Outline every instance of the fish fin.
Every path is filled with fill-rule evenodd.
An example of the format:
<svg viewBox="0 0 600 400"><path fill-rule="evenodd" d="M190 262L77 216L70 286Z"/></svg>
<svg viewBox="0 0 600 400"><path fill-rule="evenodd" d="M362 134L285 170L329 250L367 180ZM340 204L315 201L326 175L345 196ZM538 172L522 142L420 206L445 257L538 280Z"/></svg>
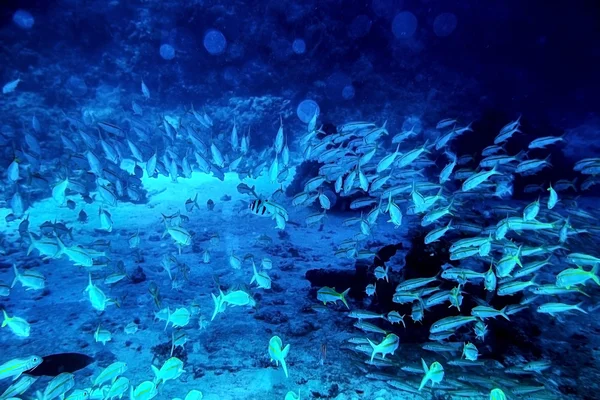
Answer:
<svg viewBox="0 0 600 400"><path fill-rule="evenodd" d="M501 310L500 311L500 315L506 319L506 320L510 321L509 317L506 313L505 310L506 312L506 306Z"/></svg>
<svg viewBox="0 0 600 400"><path fill-rule="evenodd" d="M289 376L287 366L285 360L282 358L280 361L286 377L287 379Z"/></svg>
<svg viewBox="0 0 600 400"><path fill-rule="evenodd" d="M579 303L575 306L575 309L582 312L586 314L588 314L588 312L581 308L581 306L583 303L583 301Z"/></svg>
<svg viewBox="0 0 600 400"><path fill-rule="evenodd" d="M287 344L282 351L281 354L282 359L285 359L287 356L289 352L290 348L290 344Z"/></svg>
<svg viewBox="0 0 600 400"><path fill-rule="evenodd" d="M10 319L7 314L5 310L2 310L4 318L4 319L1 326L2 328L6 326L10 320Z"/></svg>
<svg viewBox="0 0 600 400"><path fill-rule="evenodd" d="M349 310L349 307L345 297L349 292L351 288L347 288L341 295L341 297L340 299Z"/></svg>
<svg viewBox="0 0 600 400"><path fill-rule="evenodd" d="M14 265L13 263L13 269L15 276L11 285L11 289L12 288L15 286L18 281L20 276L15 263Z"/></svg>

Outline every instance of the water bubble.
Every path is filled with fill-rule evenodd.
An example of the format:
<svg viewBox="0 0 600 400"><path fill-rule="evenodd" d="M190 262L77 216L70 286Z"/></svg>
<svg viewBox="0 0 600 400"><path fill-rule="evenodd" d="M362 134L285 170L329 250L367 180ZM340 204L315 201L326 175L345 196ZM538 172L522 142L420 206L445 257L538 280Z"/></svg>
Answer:
<svg viewBox="0 0 600 400"><path fill-rule="evenodd" d="M342 72L335 72L327 78L326 82L327 93L326 91L328 97L335 100L339 100L343 99L343 91L345 87L352 85L352 81L350 77L346 74Z"/></svg>
<svg viewBox="0 0 600 400"><path fill-rule="evenodd" d="M307 123L312 119L316 111L317 115L320 113L320 109L318 105L315 101L309 99L305 99L299 104L297 108L297 114L299 118L302 122Z"/></svg>
<svg viewBox="0 0 600 400"><path fill-rule="evenodd" d="M292 48L295 54L304 54L306 50L306 44L304 40L302 39L295 39L293 43L292 44Z"/></svg>
<svg viewBox="0 0 600 400"><path fill-rule="evenodd" d="M212 55L217 55L222 54L225 50L227 45L227 41L225 37L221 32L217 30L211 29L205 34L204 39L204 46L208 52Z"/></svg>
<svg viewBox="0 0 600 400"><path fill-rule="evenodd" d="M35 21L34 17L28 12L24 10L17 10L13 15L13 22L18 26L23 29L30 29L34 26Z"/></svg>
<svg viewBox="0 0 600 400"><path fill-rule="evenodd" d="M361 38L365 36L369 33L372 23L371 19L366 15L357 15L352 22L349 27L348 34L351 38Z"/></svg>
<svg viewBox="0 0 600 400"><path fill-rule="evenodd" d="M355 95L355 90L354 86L350 85L346 86L345 86L342 91L342 97L347 100L348 100L352 99Z"/></svg>
<svg viewBox="0 0 600 400"><path fill-rule="evenodd" d="M433 25L433 29L435 34L439 37L446 37L450 35L455 29L457 25L457 18L455 14L451 13L442 13L435 18Z"/></svg>
<svg viewBox="0 0 600 400"><path fill-rule="evenodd" d="M172 60L175 56L175 50L172 45L166 44L162 44L160 47L160 54L163 59L168 60Z"/></svg>
<svg viewBox="0 0 600 400"><path fill-rule="evenodd" d="M412 13L408 11L404 11L396 15L392 23L392 31L395 37L400 39L404 39L412 37L416 31L418 23L416 16Z"/></svg>

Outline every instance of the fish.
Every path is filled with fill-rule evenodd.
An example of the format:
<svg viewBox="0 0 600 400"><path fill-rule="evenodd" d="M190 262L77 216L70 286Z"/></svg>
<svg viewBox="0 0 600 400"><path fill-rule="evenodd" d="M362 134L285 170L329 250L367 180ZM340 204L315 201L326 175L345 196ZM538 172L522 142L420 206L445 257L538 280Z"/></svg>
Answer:
<svg viewBox="0 0 600 400"><path fill-rule="evenodd" d="M581 303L573 305L569 304L559 303L547 303L540 305L537 309L537 313L544 313L549 314L554 317L557 314L572 311L578 311L582 313L587 314L587 312L581 308Z"/></svg>
<svg viewBox="0 0 600 400"><path fill-rule="evenodd" d="M290 348L290 343L283 347L283 342L279 336L273 336L269 342L268 351L271 361L275 361L278 366L280 362L284 372L287 379L289 376L287 366L285 360L288 355Z"/></svg>
<svg viewBox="0 0 600 400"><path fill-rule="evenodd" d="M432 363L430 367L428 367L425 361L421 358L423 369L425 373L423 377L418 390L422 390L429 381L431 381L432 387L436 384L440 384L443 379L444 375L444 370L442 365L437 361Z"/></svg>
<svg viewBox="0 0 600 400"><path fill-rule="evenodd" d="M200 208L197 202L198 197L198 193L196 193L194 199L187 199L185 203L185 207L187 212L189 213L193 211L194 207L196 207L199 211L200 209Z"/></svg>
<svg viewBox="0 0 600 400"><path fill-rule="evenodd" d="M456 124L457 120L452 118L447 118L439 121L436 125L436 129L443 129L452 126Z"/></svg>
<svg viewBox="0 0 600 400"><path fill-rule="evenodd" d="M14 80L9 82L4 85L2 90L3 94L8 94L13 92L17 87L21 81L21 80L22 79L18 78Z"/></svg>
<svg viewBox="0 0 600 400"><path fill-rule="evenodd" d="M141 85L141 89L142 93L146 99L150 99L150 92L148 88L143 79L142 78Z"/></svg>
<svg viewBox="0 0 600 400"><path fill-rule="evenodd" d="M5 309L2 310L3 316L3 321L0 328L8 327L17 337L26 338L30 336L31 328L30 324L24 319L20 317L15 316L9 317Z"/></svg>
<svg viewBox="0 0 600 400"><path fill-rule="evenodd" d="M248 185L244 183L241 183L237 185L237 189L239 193L244 194L251 194L257 198L260 197L256 194L255 187L256 186L248 186Z"/></svg>
<svg viewBox="0 0 600 400"><path fill-rule="evenodd" d="M372 363L374 358L377 353L380 353L384 359L386 354L393 354L397 349L399 345L399 337L392 333L386 336L379 344L376 344L369 339L367 339L369 344L373 350L371 354L370 362Z"/></svg>
<svg viewBox="0 0 600 400"><path fill-rule="evenodd" d="M317 295L317 299L325 305L329 302L337 303L335 302L340 301L348 308L349 308L348 304L346 300L346 295L350 292L350 287L341 293L336 292L335 288L327 287L323 287L318 290Z"/></svg>
<svg viewBox="0 0 600 400"><path fill-rule="evenodd" d="M543 137L537 138L530 142L528 146L529 149L535 149L533 148L541 149L546 147L550 145L561 141L565 141L563 136L547 136Z"/></svg>

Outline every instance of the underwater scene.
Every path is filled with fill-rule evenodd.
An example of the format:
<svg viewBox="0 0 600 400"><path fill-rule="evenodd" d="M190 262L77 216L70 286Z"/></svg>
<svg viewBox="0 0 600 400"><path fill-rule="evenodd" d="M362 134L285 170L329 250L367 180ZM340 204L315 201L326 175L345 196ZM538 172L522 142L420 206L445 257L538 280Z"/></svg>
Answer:
<svg viewBox="0 0 600 400"><path fill-rule="evenodd" d="M600 399L600 24L600 4L594 1L408 0L3 0L0 13L0 400L151 400L299 400Z"/></svg>

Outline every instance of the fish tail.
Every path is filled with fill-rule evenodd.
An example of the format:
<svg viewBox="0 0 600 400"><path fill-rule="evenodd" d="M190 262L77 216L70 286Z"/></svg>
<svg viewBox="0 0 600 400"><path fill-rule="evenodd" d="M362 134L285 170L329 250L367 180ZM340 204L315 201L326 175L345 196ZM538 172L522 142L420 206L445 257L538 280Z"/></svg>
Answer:
<svg viewBox="0 0 600 400"><path fill-rule="evenodd" d="M8 323L11 319L7 314L5 310L3 308L2 312L4 317L4 319L1 326L2 328L8 325Z"/></svg>
<svg viewBox="0 0 600 400"><path fill-rule="evenodd" d="M596 284L600 286L600 279L598 275L599 267L600 269L600 264L596 263L593 267L590 273L591 278Z"/></svg>
<svg viewBox="0 0 600 400"><path fill-rule="evenodd" d="M376 353L376 344L371 341L371 340L367 338L367 340L369 344L372 348L372 355L371 353L370 363L372 364L374 357Z"/></svg>
<svg viewBox="0 0 600 400"><path fill-rule="evenodd" d="M581 308L581 306L583 303L583 301L581 302L574 307L574 309L586 314L588 314L588 312Z"/></svg>
<svg viewBox="0 0 600 400"><path fill-rule="evenodd" d="M20 275L16 266L16 264L13 264L13 269L15 276L13 281L11 285L11 288L13 288L19 280L20 276Z"/></svg>
<svg viewBox="0 0 600 400"><path fill-rule="evenodd" d="M500 310L500 315L508 321L510 321L509 317L506 313L506 306Z"/></svg>
<svg viewBox="0 0 600 400"><path fill-rule="evenodd" d="M211 293L212 298L214 303L214 309L212 317L211 316L211 321L213 321L217 314L221 306L221 302L222 302L220 294L219 297L218 297Z"/></svg>
<svg viewBox="0 0 600 400"><path fill-rule="evenodd" d="M28 233L31 243L28 249L27 254L28 256L32 252L35 247L35 239L31 233L31 232L28 231L27 233Z"/></svg>
<svg viewBox="0 0 600 400"><path fill-rule="evenodd" d="M423 376L423 377L419 387L418 390L421 391L426 384L429 379L429 377L427 373Z"/></svg>
<svg viewBox="0 0 600 400"><path fill-rule="evenodd" d="M348 288L342 293L340 299L349 310L349 307L346 300L345 296L347 295L351 288Z"/></svg>
<svg viewBox="0 0 600 400"><path fill-rule="evenodd" d="M280 361L286 377L287 378L289 377L288 372L287 366L285 360L282 358Z"/></svg>
<svg viewBox="0 0 600 400"><path fill-rule="evenodd" d="M175 346L174 339L174 331L172 334L172 344L171 348L170 357L174 356L173 355L174 350Z"/></svg>
<svg viewBox="0 0 600 400"><path fill-rule="evenodd" d="M160 372L157 367L156 367L153 365L151 365L152 370L155 375L155 377L153 381L156 386L160 383L160 379L159 376Z"/></svg>
<svg viewBox="0 0 600 400"><path fill-rule="evenodd" d="M57 253L51 258L60 258L64 252L64 251L66 248L66 247L58 235L56 238L59 248L57 251Z"/></svg>

